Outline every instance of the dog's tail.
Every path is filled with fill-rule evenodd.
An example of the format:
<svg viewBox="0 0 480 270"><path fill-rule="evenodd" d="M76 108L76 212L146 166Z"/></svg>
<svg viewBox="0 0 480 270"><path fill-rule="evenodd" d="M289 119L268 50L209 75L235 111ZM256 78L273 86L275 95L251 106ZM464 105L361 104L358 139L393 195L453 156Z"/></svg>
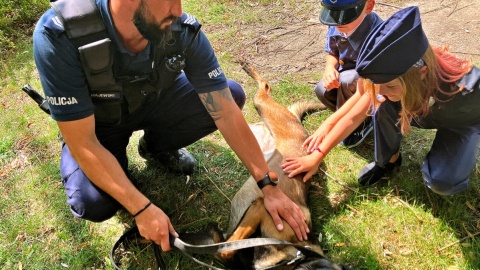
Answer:
<svg viewBox="0 0 480 270"><path fill-rule="evenodd" d="M303 119L307 114L316 112L321 111L327 109L327 108L323 103L319 102L298 102L289 106L288 109L291 112L297 117L301 123Z"/></svg>

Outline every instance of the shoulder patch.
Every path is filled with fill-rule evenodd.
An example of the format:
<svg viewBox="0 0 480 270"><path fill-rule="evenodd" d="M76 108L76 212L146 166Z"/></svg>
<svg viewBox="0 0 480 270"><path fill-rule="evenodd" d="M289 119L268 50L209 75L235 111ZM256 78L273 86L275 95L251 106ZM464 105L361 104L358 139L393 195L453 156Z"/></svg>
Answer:
<svg viewBox="0 0 480 270"><path fill-rule="evenodd" d="M195 17L189 14L184 13L182 16L182 22L185 24L193 25L198 24L198 22Z"/></svg>
<svg viewBox="0 0 480 270"><path fill-rule="evenodd" d="M184 13L174 22L176 23L172 24L172 30L175 31L183 31L182 28L183 27L189 27L195 29L195 30L200 27L200 24L195 17L189 14L185 13Z"/></svg>
<svg viewBox="0 0 480 270"><path fill-rule="evenodd" d="M60 17L56 16L52 18L45 23L44 26L45 27L51 30L57 35L58 35L64 32L65 31L64 28L63 24L59 18Z"/></svg>
<svg viewBox="0 0 480 270"><path fill-rule="evenodd" d="M185 25L187 25L191 27L197 28L201 25L200 24L196 18L192 15L185 13L184 12L180 18L181 23Z"/></svg>

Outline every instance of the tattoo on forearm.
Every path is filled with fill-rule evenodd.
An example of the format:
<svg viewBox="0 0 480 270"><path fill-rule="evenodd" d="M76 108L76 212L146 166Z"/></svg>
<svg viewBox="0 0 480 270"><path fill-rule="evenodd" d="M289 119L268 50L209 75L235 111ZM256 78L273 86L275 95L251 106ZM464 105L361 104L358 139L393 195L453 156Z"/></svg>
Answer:
<svg viewBox="0 0 480 270"><path fill-rule="evenodd" d="M229 102L233 100L233 98L228 88L221 90L207 93L203 93L199 95L202 102L209 113L212 117L214 121L216 121L220 119L222 114L224 101L223 99L225 99Z"/></svg>

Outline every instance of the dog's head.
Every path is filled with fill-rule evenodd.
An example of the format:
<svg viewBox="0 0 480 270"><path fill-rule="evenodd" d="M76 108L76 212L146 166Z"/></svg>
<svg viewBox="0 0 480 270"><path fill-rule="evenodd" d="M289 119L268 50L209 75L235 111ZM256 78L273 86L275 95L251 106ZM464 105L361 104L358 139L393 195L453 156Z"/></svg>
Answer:
<svg viewBox="0 0 480 270"><path fill-rule="evenodd" d="M353 270L353 268L338 264L328 259L327 257L323 256L323 252L319 246L315 245L307 245L312 249L312 253L306 253L303 255L299 250L292 246L284 246L280 245L276 246L269 246L264 246L255 248L254 257L254 269L268 269L274 267L275 269L286 270Z"/></svg>

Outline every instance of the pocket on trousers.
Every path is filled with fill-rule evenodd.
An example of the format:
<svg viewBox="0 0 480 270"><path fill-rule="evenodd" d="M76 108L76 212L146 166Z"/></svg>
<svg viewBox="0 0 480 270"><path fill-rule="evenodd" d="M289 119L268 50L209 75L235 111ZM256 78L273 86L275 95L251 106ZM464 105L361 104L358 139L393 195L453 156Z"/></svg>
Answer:
<svg viewBox="0 0 480 270"><path fill-rule="evenodd" d="M83 174L83 173L77 166L77 169L71 173L64 177L62 177L62 181L65 189L66 195L70 198L72 198L74 193L80 190L81 188L81 181L82 180L78 179L82 177L77 174Z"/></svg>

